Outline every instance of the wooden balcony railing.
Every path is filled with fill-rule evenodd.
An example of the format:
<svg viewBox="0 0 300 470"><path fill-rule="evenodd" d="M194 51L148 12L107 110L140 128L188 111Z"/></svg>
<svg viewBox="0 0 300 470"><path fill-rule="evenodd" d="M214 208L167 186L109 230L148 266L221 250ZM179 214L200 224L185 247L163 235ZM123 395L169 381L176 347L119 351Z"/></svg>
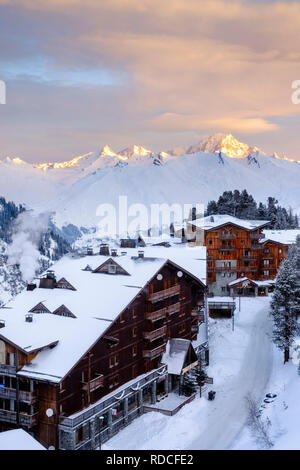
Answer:
<svg viewBox="0 0 300 470"><path fill-rule="evenodd" d="M204 310L198 310L200 309L196 308L191 311L191 315L192 317L196 317L200 323L204 323L205 319L205 315L203 311Z"/></svg>
<svg viewBox="0 0 300 470"><path fill-rule="evenodd" d="M250 237L251 239L255 239L257 240L265 238L264 234L258 233L254 233L250 232Z"/></svg>
<svg viewBox="0 0 300 470"><path fill-rule="evenodd" d="M148 296L148 300L152 302L154 302L159 301L172 296L179 294L180 290L180 285L175 285L175 286L153 293Z"/></svg>
<svg viewBox="0 0 300 470"><path fill-rule="evenodd" d="M83 390L92 392L101 387L103 387L104 383L104 377L103 375L99 375L99 376L93 379L88 383L85 383L83 386Z"/></svg>
<svg viewBox="0 0 300 470"><path fill-rule="evenodd" d="M144 350L143 353L143 357L147 359L152 359L158 356L164 352L165 352L166 347L165 343L164 345L159 346L151 350Z"/></svg>
<svg viewBox="0 0 300 470"><path fill-rule="evenodd" d="M218 250L223 251L229 251L236 250L236 246L234 245L220 245L218 248Z"/></svg>
<svg viewBox="0 0 300 470"><path fill-rule="evenodd" d="M166 308L165 306L164 308L150 312L146 312L146 319L147 319L153 322L166 317L168 310L167 306Z"/></svg>
<svg viewBox="0 0 300 470"><path fill-rule="evenodd" d="M168 314L171 315L179 311L180 311L180 304L181 306L180 302L178 302L176 303L169 306L168 306L167 310L168 308Z"/></svg>
<svg viewBox="0 0 300 470"><path fill-rule="evenodd" d="M243 255L241 258L242 260L247 261L255 261L260 257L253 255Z"/></svg>
<svg viewBox="0 0 300 470"><path fill-rule="evenodd" d="M219 237L219 239L224 240L232 240L236 239L236 236L233 234L220 234Z"/></svg>
<svg viewBox="0 0 300 470"><path fill-rule="evenodd" d="M0 386L0 397L2 398L11 399L15 400L16 398L16 389L4 387Z"/></svg>
<svg viewBox="0 0 300 470"><path fill-rule="evenodd" d="M209 268L206 270L209 272L214 272L231 271L236 271L237 269L237 267L235 266L215 266L217 267Z"/></svg>
<svg viewBox="0 0 300 470"><path fill-rule="evenodd" d="M14 366L4 364L0 364L0 375L4 375L15 376L16 374L16 367Z"/></svg>
<svg viewBox="0 0 300 470"><path fill-rule="evenodd" d="M30 428L34 426L38 423L38 412L35 413L31 415L24 413L20 413L19 418L20 424L22 425Z"/></svg>
<svg viewBox="0 0 300 470"><path fill-rule="evenodd" d="M150 341L150 342L160 337L162 337L166 334L167 330L167 327L165 326L160 328L159 328L151 332L144 332L143 334L144 338Z"/></svg>
<svg viewBox="0 0 300 470"><path fill-rule="evenodd" d="M19 400L23 402L30 403L34 403L37 399L37 392L35 391L24 391L20 390L19 393Z"/></svg>
<svg viewBox="0 0 300 470"><path fill-rule="evenodd" d="M12 423L16 423L17 421L17 414L15 411L11 411L5 410L0 409L0 421L2 421Z"/></svg>

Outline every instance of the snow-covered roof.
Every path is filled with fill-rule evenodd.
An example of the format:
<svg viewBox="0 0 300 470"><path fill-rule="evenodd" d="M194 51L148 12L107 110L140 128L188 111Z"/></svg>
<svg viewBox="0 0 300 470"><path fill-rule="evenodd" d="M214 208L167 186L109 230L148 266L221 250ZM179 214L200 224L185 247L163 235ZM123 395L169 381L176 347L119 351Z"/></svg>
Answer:
<svg viewBox="0 0 300 470"><path fill-rule="evenodd" d="M210 215L205 217L190 221L189 223L205 230L212 230L227 224L232 224L243 228L247 230L254 230L267 225L270 221L258 220L252 220L240 219L236 217L230 215L224 214L219 214L215 215Z"/></svg>
<svg viewBox="0 0 300 470"><path fill-rule="evenodd" d="M272 241L283 244L290 245L295 243L296 241L297 236L300 235L300 229L290 229L286 230L264 230L263 233L266 237L260 241L264 243L267 241Z"/></svg>
<svg viewBox="0 0 300 470"><path fill-rule="evenodd" d="M242 277L228 283L229 288L230 287L240 283L246 282L248 281L258 287L267 287L273 285L275 282L275 280L261 280L263 281L255 280L251 279L247 277Z"/></svg>
<svg viewBox="0 0 300 470"><path fill-rule="evenodd" d="M161 360L162 364L167 365L168 369L168 373L178 375L180 375L184 366L187 353L189 348L191 344L190 340L178 338L173 338L168 340L166 347L166 350L163 355Z"/></svg>
<svg viewBox="0 0 300 470"><path fill-rule="evenodd" d="M41 444L28 433L22 429L15 429L7 431L0 432L0 450L46 450Z"/></svg>
<svg viewBox="0 0 300 470"><path fill-rule="evenodd" d="M75 287L77 291L65 289L47 289L37 288L32 291L25 290L4 308L0 309L0 318L5 321L5 326L0 331L0 336L27 352L42 349L31 362L23 367L19 374L42 380L47 380L58 383L106 330L117 317L137 295L147 283L165 263L169 259L204 283L206 266L205 255L206 251L202 248L194 251L178 249L179 254L161 246L153 249L145 249L145 258L141 259L137 257L138 250L131 249L127 256L120 256L111 258L131 275L95 273L83 270L88 263L94 270L111 257L97 255L78 258L66 256L53 266L57 279L64 277ZM72 318L46 313L41 314L37 313L32 314L32 322L26 322L25 317L31 309L41 302L52 312L60 306L65 305L77 318ZM47 347L54 343L58 344L52 348Z"/></svg>

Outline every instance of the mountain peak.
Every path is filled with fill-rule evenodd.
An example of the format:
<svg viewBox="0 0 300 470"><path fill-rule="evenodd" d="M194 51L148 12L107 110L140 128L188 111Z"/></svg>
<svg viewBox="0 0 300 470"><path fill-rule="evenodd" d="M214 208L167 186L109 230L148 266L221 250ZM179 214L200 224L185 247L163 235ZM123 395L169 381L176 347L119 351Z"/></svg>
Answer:
<svg viewBox="0 0 300 470"><path fill-rule="evenodd" d="M211 153L217 153L221 152L225 154L231 158L245 158L250 154L255 152L264 153L257 147L252 147L247 144L243 143L239 141L231 134L216 133L207 138L203 140L199 143L188 148L186 151L188 154L200 152Z"/></svg>
<svg viewBox="0 0 300 470"><path fill-rule="evenodd" d="M126 148L123 150L119 152L119 155L130 157L134 155L141 156L146 156L151 154L153 152L141 146L136 145L132 145L131 147Z"/></svg>
<svg viewBox="0 0 300 470"><path fill-rule="evenodd" d="M117 155L106 143L106 146L105 144L101 150L101 156L117 156Z"/></svg>

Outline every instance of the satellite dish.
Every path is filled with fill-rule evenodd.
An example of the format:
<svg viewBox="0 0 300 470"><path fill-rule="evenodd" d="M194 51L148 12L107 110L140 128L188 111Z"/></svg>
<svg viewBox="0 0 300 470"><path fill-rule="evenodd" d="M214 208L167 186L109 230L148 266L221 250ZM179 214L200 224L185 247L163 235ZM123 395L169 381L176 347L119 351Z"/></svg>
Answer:
<svg viewBox="0 0 300 470"><path fill-rule="evenodd" d="M178 271L177 274L178 277L182 277L183 275L182 271Z"/></svg>
<svg viewBox="0 0 300 470"><path fill-rule="evenodd" d="M54 446L50 446L49 445L48 450L55 450L55 447Z"/></svg>
<svg viewBox="0 0 300 470"><path fill-rule="evenodd" d="M46 411L46 414L48 418L52 417L54 414L53 410L50 408L49 407Z"/></svg>

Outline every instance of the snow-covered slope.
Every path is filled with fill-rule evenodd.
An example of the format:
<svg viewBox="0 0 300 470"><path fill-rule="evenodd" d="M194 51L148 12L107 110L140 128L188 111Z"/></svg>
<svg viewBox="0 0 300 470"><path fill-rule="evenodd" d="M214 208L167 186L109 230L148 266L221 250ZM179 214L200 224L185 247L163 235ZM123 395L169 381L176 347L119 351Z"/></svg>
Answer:
<svg viewBox="0 0 300 470"><path fill-rule="evenodd" d="M150 165L146 170L143 166L135 166L104 168L79 180L68 189L61 199L56 221L60 225L69 220L76 225L96 225L99 219L96 214L99 204L106 203L112 203L117 209L119 195L127 195L129 204L142 203L148 206L153 203L178 203L183 204L202 203L206 204L210 200L216 198L225 190L245 188L259 200L264 200L269 196L273 196L279 199L280 203L286 206L292 206L294 210L300 211L300 167L299 163L293 163L262 155L240 159L233 159L224 155L201 153L197 153L180 157L161 166Z"/></svg>
<svg viewBox="0 0 300 470"><path fill-rule="evenodd" d="M101 203L112 203L117 209L119 195L127 195L129 204L142 203L148 206L152 203L205 203L218 197L224 190L235 189L247 189L256 199L264 200L269 196L275 196L282 205L289 206L300 212L300 166L298 162L287 161L286 157L268 156L259 149L240 142L231 135L216 134L196 145L185 148L176 148L171 151L158 153L136 145L117 152L106 145L99 151L85 154L68 161L57 163L29 164L19 159L5 158L0 164L0 191L2 195L17 202L26 202L30 207L58 212L55 218L60 225L70 222L80 226L95 226L99 219L96 214L97 208Z"/></svg>

